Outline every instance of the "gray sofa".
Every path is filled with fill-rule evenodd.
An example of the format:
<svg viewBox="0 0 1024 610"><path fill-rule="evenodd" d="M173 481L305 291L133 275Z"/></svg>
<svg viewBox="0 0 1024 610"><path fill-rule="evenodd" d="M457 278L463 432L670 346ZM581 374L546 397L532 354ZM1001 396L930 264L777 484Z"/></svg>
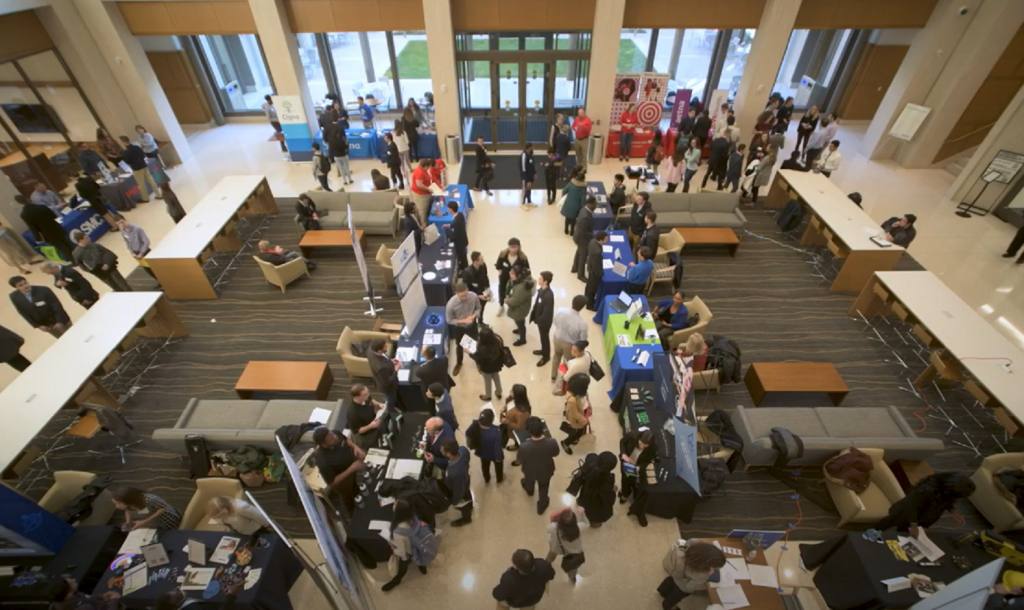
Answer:
<svg viewBox="0 0 1024 610"><path fill-rule="evenodd" d="M877 408L828 407L822 408L794 407L748 408L737 406L731 417L732 422L744 443L743 454L746 468L773 465L777 456L768 437L772 427L786 428L801 438L804 445L804 456L789 462L794 465L821 465L848 447L884 449L886 461L903 460L922 461L945 449L941 440L917 437L895 407Z"/></svg>
<svg viewBox="0 0 1024 610"><path fill-rule="evenodd" d="M203 435L210 450L229 450L244 445L252 445L276 452L278 448L273 432L282 425L295 425L308 422L315 407L332 411L325 425L333 429L346 420L342 401L288 400L205 400L192 398L173 428L156 429L153 434L153 439L165 447L177 452L185 451L185 438L190 435ZM302 437L301 442L312 443L312 433L308 432Z"/></svg>
<svg viewBox="0 0 1024 610"><path fill-rule="evenodd" d="M318 210L331 212L320 220L321 228L325 230L339 230L348 228L347 217L347 209L351 207L356 230L362 230L367 234L396 236L398 231L399 213L394 203L396 194L392 191L367 192L334 192L310 191L306 193L316 205Z"/></svg>
<svg viewBox="0 0 1024 610"><path fill-rule="evenodd" d="M650 197L651 208L658 214L657 225L664 227L742 228L747 220L739 208L739 194L723 192L679 193L653 192Z"/></svg>

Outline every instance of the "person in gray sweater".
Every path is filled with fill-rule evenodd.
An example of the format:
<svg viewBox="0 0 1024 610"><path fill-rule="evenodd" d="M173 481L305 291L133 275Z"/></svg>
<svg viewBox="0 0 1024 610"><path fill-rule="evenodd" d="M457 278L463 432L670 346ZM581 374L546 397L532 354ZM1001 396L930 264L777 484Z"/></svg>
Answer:
<svg viewBox="0 0 1024 610"><path fill-rule="evenodd" d="M583 546L576 514L572 508L566 508L555 514L547 528L549 539L549 551L545 559L551 564L559 554L563 556L562 568L566 573L570 582L575 585L578 569L584 560Z"/></svg>
<svg viewBox="0 0 1024 610"><path fill-rule="evenodd" d="M443 455L448 461L448 465L445 471L444 482L448 494L450 505L460 510L461 516L450 524L454 527L459 527L472 523L473 502L470 487L470 479L469 470L470 454L468 449L459 445L454 439L447 439L441 442L441 450Z"/></svg>
<svg viewBox="0 0 1024 610"><path fill-rule="evenodd" d="M540 418L531 416L527 419L525 427L531 438L520 446L517 459L521 464L523 475L521 485L528 495L532 497L536 486L538 493L537 514L543 514L549 504L549 486L555 470L554 458L558 455L560 451L557 440L544 436L544 423Z"/></svg>

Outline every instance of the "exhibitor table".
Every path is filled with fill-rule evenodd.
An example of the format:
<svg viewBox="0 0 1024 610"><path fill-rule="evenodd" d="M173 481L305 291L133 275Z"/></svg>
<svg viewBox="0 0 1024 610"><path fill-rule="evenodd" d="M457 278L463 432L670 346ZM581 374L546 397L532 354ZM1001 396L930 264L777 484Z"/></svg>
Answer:
<svg viewBox="0 0 1024 610"><path fill-rule="evenodd" d="M407 338L398 340L398 348L412 348L416 350L417 358L421 358L420 351L424 344L424 338L428 329L440 335L440 342L433 344L436 351L436 357L447 356L449 345L449 333L448 326L445 320L445 308L441 306L429 306L424 312L417 326ZM403 370L409 371L407 380L399 382L398 399L403 409L407 411L430 411L420 387L420 381L416 373L419 365L418 361L410 363L403 363Z"/></svg>
<svg viewBox="0 0 1024 610"><path fill-rule="evenodd" d="M132 173L116 175L117 180L112 183L104 183L100 185L101 194L108 205L121 212L128 211L135 208L142 199L140 189ZM147 165L150 173L159 186L169 182L164 169L156 159L147 159ZM151 195L149 200L153 201L156 195Z"/></svg>
<svg viewBox="0 0 1024 610"><path fill-rule="evenodd" d="M872 236L882 233L880 225L858 206L848 199L847 195L825 176L819 173L782 170L777 173L765 204L765 208L781 208L791 199L790 191L795 192L799 201L808 208L813 215L800 240L800 245L827 245L826 230L832 234L834 243L848 252L841 269L829 291L843 292L860 291L876 271L888 271L893 269L906 250L894 244L884 248L871 240ZM815 227L815 218L821 228Z"/></svg>
<svg viewBox="0 0 1024 610"><path fill-rule="evenodd" d="M151 250L146 259L166 295L175 299L216 299L218 294L203 270L203 264L212 255L211 251L226 252L238 252L243 245L235 227L240 217L251 214L278 214L278 208L265 177L260 175L226 176L199 201L183 220L179 223Z"/></svg>
<svg viewBox="0 0 1024 610"><path fill-rule="evenodd" d="M615 254L618 253L620 257L618 261L627 266L634 261L626 231L608 231L609 239L604 246L605 250L602 255L603 260L616 261ZM602 302L607 295L617 295L621 292L628 290L628 282L625 275L619 275L611 268L604 268L603 272L602 281L597 291L596 302Z"/></svg>
<svg viewBox="0 0 1024 610"><path fill-rule="evenodd" d="M427 222L436 226L439 232L444 233L443 225L453 223L454 217L447 208L448 203L453 201L457 203L459 212L462 212L468 223L469 212L475 207L468 185L452 184L444 189L445 197L432 197L431 213ZM441 209L436 209L439 204ZM438 215L439 211L444 213Z"/></svg>
<svg viewBox="0 0 1024 610"><path fill-rule="evenodd" d="M208 551L215 549L223 536L238 536L251 552L251 561L245 566L237 565L234 553L226 564L213 564L207 561L207 567L223 568L223 572L216 575L214 581L231 583L231 578L237 578L244 568L261 570L259 578L252 587L240 591L231 610L293 610L288 591L304 570L302 566L285 544L274 532L248 536L224 532L206 531L170 530L161 532L157 541L164 546L170 563L159 568L148 568L149 584L121 598L120 602L129 609L144 610L153 607L163 594L179 588L180 584L170 577L171 570L176 570L180 576L189 564L186 548L190 539L202 542ZM225 584L211 597L204 591L183 591L188 598L216 603L224 601L229 584ZM93 594L100 595L108 591L121 592L121 587L110 587L109 582L120 574L113 570L107 570ZM257 549L257 544L267 545ZM163 578L156 577L165 574Z"/></svg>
<svg viewBox="0 0 1024 610"><path fill-rule="evenodd" d="M57 220L69 237L73 231L81 231L89 236L91 240L96 241L111 229L109 223L100 215L96 213L89 204L84 202L77 207L59 215ZM58 258L60 258L53 246L44 241L39 242L35 240L31 230L27 230L22 233L22 237L30 246L46 256L48 251ZM47 252L43 252L43 248L48 248ZM46 257L54 260L51 256Z"/></svg>
<svg viewBox="0 0 1024 610"><path fill-rule="evenodd" d="M593 214L592 227L594 231L602 230L606 230L611 226L614 221L614 214L607 200L607 195L605 187L602 182L594 181L589 181L587 184L588 195L594 196L597 201L597 206Z"/></svg>
<svg viewBox="0 0 1024 610"><path fill-rule="evenodd" d="M609 294L602 300L597 303L598 309L594 319L595 322L600 322L602 329L602 333L607 330L608 316L618 313L608 305L619 297L618 293L614 295ZM651 311L646 295L630 295L630 299L639 299L642 304L641 313L647 313Z"/></svg>
<svg viewBox="0 0 1024 610"><path fill-rule="evenodd" d="M349 146L349 157L355 159L371 159L378 158L378 135L376 131L371 129L347 129L346 134Z"/></svg>
<svg viewBox="0 0 1024 610"><path fill-rule="evenodd" d="M604 331L605 343L605 353L609 360L609 371L611 388L607 395L613 400L625 383L633 381L654 381L653 354L664 352L659 338L650 339L646 337L636 340L637 327L647 330L656 328L654 322L646 320L641 317L634 320L629 329L624 329L626 314L610 314ZM618 341L619 335L627 335L629 344L623 347ZM639 357L644 352L649 353L646 364L640 364Z"/></svg>
<svg viewBox="0 0 1024 610"><path fill-rule="evenodd" d="M111 362L112 355L120 350L126 339L134 339L134 335L150 337L187 337L188 332L163 294L158 292L112 292L105 295L75 323L48 349L0 393L0 421L4 421L4 442L0 444L0 469L7 469L16 462L32 462L39 450L26 448L45 425L65 406L76 408L87 402L98 403L113 409L121 409L118 401L101 383L97 371ZM68 432L73 435L87 436L100 428L92 413L82 417Z"/></svg>
<svg viewBox="0 0 1024 610"><path fill-rule="evenodd" d="M786 606L777 588L752 585L751 580L735 580L736 585L740 586L749 603L750 608L758 610L785 610ZM707 542L716 543L722 547L743 550L744 558L748 564L764 566L770 566L765 556L763 549L759 548L755 550L755 557L752 561L746 557L746 550L741 539L733 538L722 538L718 539L703 539ZM721 599L716 588L708 585L707 589L711 603L722 604ZM730 554L726 554L727 561L736 557ZM776 572L778 566L771 566Z"/></svg>
<svg viewBox="0 0 1024 610"><path fill-rule="evenodd" d="M432 244L428 245L424 243L417 258L420 264L422 284L425 298L428 307L438 306L443 307L455 293L457 261L454 249L449 243L444 234Z"/></svg>
<svg viewBox="0 0 1024 610"><path fill-rule="evenodd" d="M624 433L635 430L642 425L655 432L655 444L657 448L657 467L664 469L669 473L667 481L646 485L642 488L647 495L646 513L652 515L668 519L677 518L686 523L691 523L699 496L688 483L676 475L674 436L663 431L663 426L673 415L655 408L653 398L654 382L631 382L624 385L620 423L623 427ZM641 398L635 406L628 395L631 388L639 389ZM641 425L636 410L639 405L646 413L649 421Z"/></svg>
<svg viewBox="0 0 1024 610"><path fill-rule="evenodd" d="M629 153L629 158L645 158L647 151L653 143L655 130L651 129L637 128L633 138ZM608 132L607 136L606 157L619 159L620 155L621 132L618 130Z"/></svg>

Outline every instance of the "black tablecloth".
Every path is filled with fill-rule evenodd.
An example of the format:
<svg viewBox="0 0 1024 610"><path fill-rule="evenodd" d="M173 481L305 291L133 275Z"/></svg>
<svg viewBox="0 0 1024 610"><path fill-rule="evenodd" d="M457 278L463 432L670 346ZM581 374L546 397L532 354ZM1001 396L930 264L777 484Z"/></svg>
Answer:
<svg viewBox="0 0 1024 610"><path fill-rule="evenodd" d="M654 384L650 382L629 382L624 385L621 395L621 424L628 418L629 430L636 430L639 426L644 425L655 432L655 441L658 457L657 466L668 471L669 475L667 481L647 485L642 488L647 495L646 514L667 518L677 518L687 523L691 522L699 496L686 481L676 476L674 449L667 445L673 442L674 436L661 432L665 423L673 415L654 408L653 399L644 405L650 421L647 424L640 424L628 394L631 388L645 389L653 393Z"/></svg>
<svg viewBox="0 0 1024 610"><path fill-rule="evenodd" d="M418 256L421 268L421 275L433 273L437 276L429 280L423 277L422 284L427 305L444 307L454 294L454 285L456 281L457 265L455 252L443 235L431 245L424 244ZM435 266L438 261L451 263L449 267L438 270Z"/></svg>
<svg viewBox="0 0 1024 610"><path fill-rule="evenodd" d="M956 567L951 559L953 555L965 556L974 570L996 558L971 544L955 548L945 535L929 534L929 538L946 553L938 567L926 567L912 561L904 562L897 560L886 545L866 540L861 533L850 533L815 545L801 545L800 552L804 565L809 569L819 568L814 577L814 584L832 610L875 610L907 608L922 600L913 588L890 593L881 581L914 573L928 576L934 582L949 584L970 572ZM889 531L884 538L896 540L896 535Z"/></svg>
<svg viewBox="0 0 1024 610"><path fill-rule="evenodd" d="M15 576L0 577L0 607L7 609L20 608L33 609L46 608L62 585L64 574L78 581L80 590L87 593L92 592L100 582L105 571L116 556L125 536L117 526L79 526L59 552L38 571L33 574L36 582L19 586L12 586Z"/></svg>
<svg viewBox="0 0 1024 610"><path fill-rule="evenodd" d="M428 327L433 329L435 333L440 332L442 336L441 344L434 346L436 350L436 357L446 356L449 342L448 326L445 322L445 310L443 302L440 306L428 306L415 330L411 333L409 337L398 341L398 348L409 347L415 348L418 355L423 345L423 336ZM431 410L420 388L420 380L416 374L417 362L405 367L411 369L408 381L400 382L398 395L400 404L403 410L410 412L427 412Z"/></svg>
<svg viewBox="0 0 1024 610"><path fill-rule="evenodd" d="M256 544L250 544L252 559L248 566L251 569L262 568L260 578L251 589L242 589L236 600L232 610L292 610L292 605L287 594L303 570L302 565L275 533L253 537L241 536L243 544L254 538L261 538L270 544L262 548L255 548ZM156 571L168 568L180 576L189 564L187 552L183 550L190 539L204 542L209 556L226 533L180 530L162 532L159 539L167 551L170 563L160 568L150 569L150 579ZM121 598L123 605L131 609L144 610L154 605L161 595L180 586L175 579L166 578L161 580L151 581L149 585ZM93 593L100 594L111 590L107 585L108 580L116 576L115 572L108 570ZM223 567L226 573L236 562L233 555L228 564L224 565L207 563L207 567ZM224 600L226 587L222 587L221 591L209 601L220 602ZM201 599L204 591L185 591L186 595Z"/></svg>
<svg viewBox="0 0 1024 610"><path fill-rule="evenodd" d="M391 522L393 515L393 508L390 504L381 508L377 494L373 493L363 499L362 505L357 505L349 525L346 544L356 552L362 562L370 569L374 568L373 562L387 562L391 554L390 544L379 535L378 531L369 529L370 522L376 520ZM429 415L425 413L405 413L400 433L391 450L389 459L416 459L415 451L418 440L416 431L421 431Z"/></svg>

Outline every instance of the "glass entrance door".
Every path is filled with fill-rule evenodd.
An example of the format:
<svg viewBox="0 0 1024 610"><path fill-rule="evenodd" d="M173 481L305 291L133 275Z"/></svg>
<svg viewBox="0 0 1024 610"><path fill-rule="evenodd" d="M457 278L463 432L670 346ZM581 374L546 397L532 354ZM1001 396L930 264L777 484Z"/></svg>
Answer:
<svg viewBox="0 0 1024 610"><path fill-rule="evenodd" d="M498 149L520 149L527 142L542 144L547 141L547 130L553 119L553 82L551 77L554 69L554 62L528 62L524 60L517 62L491 62L492 102L492 127L493 141Z"/></svg>
<svg viewBox="0 0 1024 610"><path fill-rule="evenodd" d="M507 63L491 62L492 70L492 82L498 85L492 87L492 97L493 119L492 130L494 134L494 141L497 148L518 148L520 144L520 128L521 116L524 106L523 97L520 93L520 63Z"/></svg>

